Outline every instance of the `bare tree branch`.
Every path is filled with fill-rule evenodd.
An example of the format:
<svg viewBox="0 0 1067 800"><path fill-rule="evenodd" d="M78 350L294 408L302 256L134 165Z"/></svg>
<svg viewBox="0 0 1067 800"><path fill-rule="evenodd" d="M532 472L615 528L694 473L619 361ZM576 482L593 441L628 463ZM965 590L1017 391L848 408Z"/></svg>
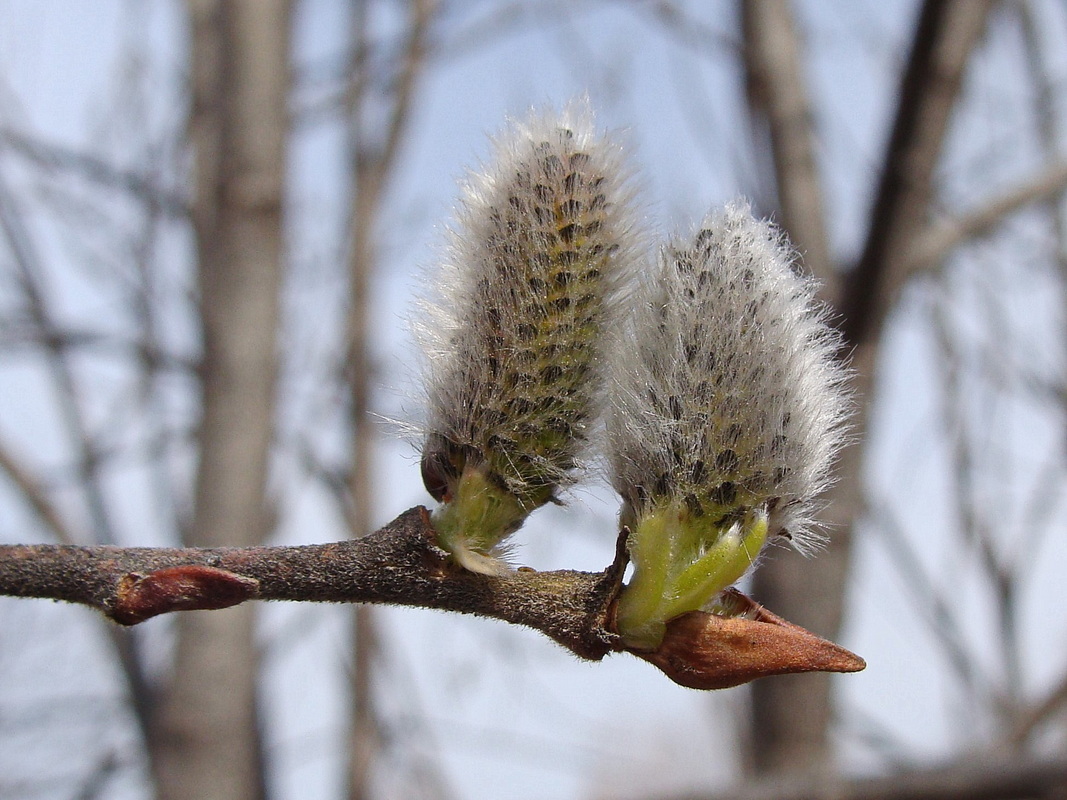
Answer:
<svg viewBox="0 0 1067 800"><path fill-rule="evenodd" d="M1038 702L1017 716L1014 724L1008 732L1005 743L1013 747L1018 747L1024 744L1039 726L1048 720L1067 705L1067 675L1064 675L1056 685Z"/></svg>
<svg viewBox="0 0 1067 800"><path fill-rule="evenodd" d="M883 158L883 173L872 210L863 256L835 297L847 344L853 348L854 392L861 404L872 395L877 344L883 322L903 282L904 258L926 219L936 166L969 55L983 30L990 0L926 0L921 10L899 96L893 132ZM788 225L812 225L811 231L787 230L816 260L811 266L827 280L834 280L825 247L826 235L818 202L801 197L801 191L818 191L810 134L810 112L806 106L799 47L788 1L740 4L746 16L746 54L751 85L760 91L749 99L766 103L784 215L789 202ZM757 590L770 605L822 635L832 636L841 624L850 552L850 525L862 515L865 411L863 405L853 428L854 442L845 448L839 460L840 482L833 488L823 521L834 534L825 553L807 564L787 552L768 564L756 574ZM792 676L754 686L753 717L758 736L757 767L782 771L817 771L828 762L829 683L824 676Z"/></svg>
<svg viewBox="0 0 1067 800"><path fill-rule="evenodd" d="M933 193L933 176L971 52L985 29L986 20L993 3L989 0L926 0L920 15L907 68L902 82L893 129L883 161L883 171L871 214L867 240L858 264L850 274L842 307L846 337L852 345L878 337L885 317L905 280L918 233L922 230Z"/></svg>
<svg viewBox="0 0 1067 800"><path fill-rule="evenodd" d="M1017 758L1007 759L973 757L940 769L915 771L872 779L849 780L841 779L786 779L758 782L748 786L736 787L725 793L661 797L660 800L1009 800L1042 800L1062 797L1067 788L1067 761L1061 759L1042 761Z"/></svg>
<svg viewBox="0 0 1067 800"><path fill-rule="evenodd" d="M15 453L4 443L0 441L0 471L4 472L19 491L20 495L31 507L38 518L57 541L63 544L73 545L78 539L71 530L67 522L48 496L39 482L31 473L29 469Z"/></svg>
<svg viewBox="0 0 1067 800"><path fill-rule="evenodd" d="M42 283L43 264L32 237L5 181L0 178L0 227L6 238L19 273L33 323L38 329L40 340L46 347L48 367L54 384L63 424L71 447L78 455L80 482L92 522L94 538L99 542L114 542L113 527L98 469L96 445L90 434L79 399L80 393L66 352L59 343L62 339L58 332Z"/></svg>
<svg viewBox="0 0 1067 800"><path fill-rule="evenodd" d="M265 495L275 416L278 329L284 256L283 204L289 131L292 0L188 0L192 41L192 111L189 123L194 155L194 221L203 348L199 456L194 488L194 508L188 543L206 546L259 544L272 524ZM182 615L177 621L173 676L160 710L152 744L160 794L163 799L261 800L267 793L256 697L258 668L254 612L251 606L216 615Z"/></svg>
<svg viewBox="0 0 1067 800"><path fill-rule="evenodd" d="M648 14L665 30L671 33L678 42L701 53L734 52L740 50L740 44L736 39L709 25L702 20L684 11L677 3L670 0L656 0L658 2L631 4L636 12Z"/></svg>
<svg viewBox="0 0 1067 800"><path fill-rule="evenodd" d="M626 565L625 530L620 534L613 563L600 573L520 570L501 576L478 574L457 567L437 545L427 510L415 507L369 537L337 543L296 547L164 548L81 547L64 545L0 545L0 594L63 600L95 607L120 624L131 625L170 611L228 608L251 599L389 603L455 611L499 619L537 629L582 658L598 660L609 652L627 650L660 668L676 683L698 689L722 688L769 675L813 671L853 672L864 668L862 659L773 615L738 592L729 592L722 600L726 615L692 611L668 622L663 643L654 651L626 648L613 630L614 604Z"/></svg>
<svg viewBox="0 0 1067 800"><path fill-rule="evenodd" d="M358 2L352 16L352 57L346 131L351 178L348 254L349 305L345 323L345 373L349 382L352 459L347 481L349 502L344 505L353 538L360 538L372 532L374 494L372 461L375 447L370 405L373 372L370 356L370 280L378 261L377 225L386 188L407 130L417 85L425 64L427 42L435 5L434 0L412 0L400 67L389 98L390 106L379 141L370 140L365 122L369 103L368 36L369 2ZM350 800L364 800L370 797L371 776L381 743L370 674L378 646L378 632L372 607L362 605L355 608L353 638L355 653L352 680L352 714L347 795Z"/></svg>
<svg viewBox="0 0 1067 800"><path fill-rule="evenodd" d="M962 217L955 219L942 219L930 224L916 242L904 273L904 280L911 275L937 266L956 248L970 240L988 234L1009 215L1029 205L1057 200L1067 189L1067 161L1042 166L1037 174L1023 181L1019 185L1000 196L987 201L985 205Z"/></svg>
<svg viewBox="0 0 1067 800"><path fill-rule="evenodd" d="M0 127L0 149L6 149L49 171L73 174L105 187L114 188L124 191L152 206L158 207L169 216L183 218L189 216L189 207L185 198L160 186L149 176L136 171L119 168L98 157L39 140L24 133L7 127Z"/></svg>
<svg viewBox="0 0 1067 800"><path fill-rule="evenodd" d="M955 677L974 697L991 690L991 680L983 671L980 663L973 660L962 637L957 616L953 605L930 575L906 537L893 507L889 503L872 504L871 515L872 520L871 529L884 545L888 555L897 567L897 572L913 597L922 598L922 602L918 603L919 615L939 644Z"/></svg>
<svg viewBox="0 0 1067 800"><path fill-rule="evenodd" d="M813 119L804 72L802 46L790 3L785 0L756 3L740 3L745 46L744 57L748 106L756 124L765 118L783 227L801 252L807 267L820 278L822 300L837 301L841 282L830 255L821 183L816 164ZM752 743L747 760L758 772L818 768L828 760L830 712L830 683L821 676L807 676L753 686L751 707ZM836 534L819 560L805 561L783 556L769 561L755 576L755 591L791 616L801 614L805 624L828 635L840 626L848 566L849 540ZM840 511L846 522L857 505L848 503Z"/></svg>
<svg viewBox="0 0 1067 800"><path fill-rule="evenodd" d="M805 79L798 32L787 2L742 3L742 23L745 29L745 67L750 106L765 113L773 153L782 225L803 257L805 266L820 279L824 299L831 302L837 297L839 277L830 255L821 181L816 164L813 115Z"/></svg>

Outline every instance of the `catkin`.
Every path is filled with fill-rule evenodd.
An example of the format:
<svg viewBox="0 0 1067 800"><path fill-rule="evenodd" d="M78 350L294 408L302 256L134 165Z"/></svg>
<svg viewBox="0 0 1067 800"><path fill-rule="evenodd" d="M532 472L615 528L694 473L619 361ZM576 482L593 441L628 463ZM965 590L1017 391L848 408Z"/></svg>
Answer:
<svg viewBox="0 0 1067 800"><path fill-rule="evenodd" d="M848 402L843 390L845 373L836 358L840 340L825 322L815 297L816 282L792 270L793 253L772 223L756 220L744 204L733 204L719 215L709 217L690 241L665 246L654 279L647 282L635 304L635 314L612 362L613 408L608 427L614 483L631 518L664 503L681 501L696 517L706 516L724 523L748 510L764 510L770 516L770 535L788 535L800 550L819 541L810 523L816 497L826 486L831 463L839 446Z"/></svg>
<svg viewBox="0 0 1067 800"><path fill-rule="evenodd" d="M827 485L829 467L840 442L847 401L843 389L845 373L835 360L838 339L824 321L815 299L815 283L791 270L793 254L773 225L754 219L744 205L734 205L707 220L690 242L673 242L662 250L659 266L637 296L632 319L615 347L610 380L612 408L607 427L613 483L623 499L622 523L632 530L627 544L634 570L618 601L616 624L625 642L640 649L656 649L671 618L700 609L718 611L717 599L754 564L766 542L776 536L789 538L802 551L820 541L810 525L817 494Z"/></svg>
<svg viewBox="0 0 1067 800"><path fill-rule="evenodd" d="M449 254L436 281L437 299L423 307L422 338L426 352L427 428L422 457L423 478L429 492L443 504L435 516L442 544L469 568L495 572L500 544L534 509L553 499L570 481L597 410L604 327L621 306L635 252L632 200L619 146L596 132L585 104L574 104L561 114L538 114L512 126L495 144L491 165L469 177L451 236Z"/></svg>

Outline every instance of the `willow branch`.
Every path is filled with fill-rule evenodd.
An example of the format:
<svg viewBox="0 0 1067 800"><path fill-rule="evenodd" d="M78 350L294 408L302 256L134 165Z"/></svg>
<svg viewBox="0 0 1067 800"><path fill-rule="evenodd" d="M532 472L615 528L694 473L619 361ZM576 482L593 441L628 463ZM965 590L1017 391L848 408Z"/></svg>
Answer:
<svg viewBox="0 0 1067 800"><path fill-rule="evenodd" d="M729 610L725 616L695 610L669 621L661 646L649 651L626 647L614 630L614 609L626 563L626 529L620 534L613 562L601 572L519 570L502 575L477 574L457 566L438 545L426 509L417 506L367 537L321 545L214 548L135 548L58 545L0 545L0 595L54 599L83 604L99 610L116 622L128 626L171 611L221 609L250 600L381 603L446 610L497 619L537 629L581 658L599 660L612 651L628 651L656 666L678 684L699 689L724 688L769 675L814 671L855 672L866 666L861 658L778 617L735 590L726 592L719 603Z"/></svg>
<svg viewBox="0 0 1067 800"><path fill-rule="evenodd" d="M517 571L501 577L476 574L452 566L437 545L424 508L411 509L372 535L360 539L320 545L217 548L127 548L103 546L86 547L63 545L0 545L0 594L61 600L94 607L119 624L132 625L170 611L223 608L253 599L299 601L389 603L463 612L534 627L584 658L598 659L619 646L605 626L607 609L621 581L621 557L602 573Z"/></svg>

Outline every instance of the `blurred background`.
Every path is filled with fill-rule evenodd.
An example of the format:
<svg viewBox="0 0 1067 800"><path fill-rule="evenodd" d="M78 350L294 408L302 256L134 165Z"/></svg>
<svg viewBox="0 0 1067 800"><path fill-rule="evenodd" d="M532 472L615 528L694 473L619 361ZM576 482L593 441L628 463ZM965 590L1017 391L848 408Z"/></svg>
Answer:
<svg viewBox="0 0 1067 800"><path fill-rule="evenodd" d="M832 541L814 560L778 548L746 589L774 612L844 644L869 661L860 675L774 678L715 694L684 690L628 655L584 664L532 631L430 611L289 604L178 614L121 631L85 608L0 598L0 797L243 800L778 798L1030 798L1067 796L1067 541L1064 512L1067 387L1067 7L1055 0L514 0L0 0L0 541L186 545L323 542L364 535L428 497L419 482L416 448L396 423L417 418L409 315L429 279L464 170L478 165L507 116L588 94L602 124L630 147L649 227L666 235L739 195L789 231L846 337L858 400L853 432L824 515ZM519 535L518 561L536 568L602 569L612 559L617 499L596 479L535 516Z"/></svg>

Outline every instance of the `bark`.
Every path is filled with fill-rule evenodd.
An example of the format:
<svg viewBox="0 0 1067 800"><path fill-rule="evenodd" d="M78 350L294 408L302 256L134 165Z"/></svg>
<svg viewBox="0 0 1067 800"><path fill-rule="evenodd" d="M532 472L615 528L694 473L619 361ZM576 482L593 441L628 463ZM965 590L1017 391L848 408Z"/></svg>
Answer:
<svg viewBox="0 0 1067 800"><path fill-rule="evenodd" d="M604 634L608 604L613 600L624 565L620 550L612 567L601 573L519 571L499 577L473 573L450 565L445 552L437 548L426 510L416 507L369 537L330 544L286 547L145 548L83 547L63 545L0 545L0 594L24 597L50 597L95 607L120 624L132 625L162 613L183 610L226 608L251 599L323 602L377 602L445 609L491 617L536 627L584 658L599 659L616 645L617 636ZM223 614L195 614L189 618L217 617Z"/></svg>
<svg viewBox="0 0 1067 800"><path fill-rule="evenodd" d="M805 198L805 192L817 192L810 120L802 82L803 64L788 2L780 1L743 4L749 81L759 90L749 92L766 109L785 228L829 286L825 296L835 303L855 371L853 385L858 404L851 445L843 451L838 467L839 481L831 492L823 519L832 536L828 547L816 559L805 560L790 552L769 560L756 575L756 592L761 601L820 636L836 637L842 622L853 526L863 512L863 450L879 338L888 313L908 276L920 234L924 231L933 190L934 173L968 59L981 34L991 2L927 0L922 7L900 91L892 135L888 143L862 258L839 290L834 280L835 270L821 261L826 234L818 196ZM830 683L826 675L796 675L754 685L750 761L762 772L821 772L831 767L828 731L832 715Z"/></svg>
<svg viewBox="0 0 1067 800"><path fill-rule="evenodd" d="M189 543L198 546L253 545L267 533L264 495L273 422L279 295L282 271L282 205L287 119L290 8L287 0L191 0L193 106L190 131L195 157L194 221L197 239L203 343L200 460L196 478L194 518ZM176 625L177 640L173 678L159 716L154 751L162 798L248 800L263 796L255 699L257 668L253 605L208 615L181 615Z"/></svg>

